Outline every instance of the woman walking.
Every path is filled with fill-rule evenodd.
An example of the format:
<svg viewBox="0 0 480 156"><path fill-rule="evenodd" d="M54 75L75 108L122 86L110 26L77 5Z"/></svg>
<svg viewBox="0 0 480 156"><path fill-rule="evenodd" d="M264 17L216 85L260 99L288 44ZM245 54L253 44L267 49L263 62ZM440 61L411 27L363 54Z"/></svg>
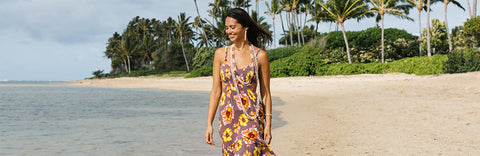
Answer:
<svg viewBox="0 0 480 156"><path fill-rule="evenodd" d="M259 47L266 44L267 41L271 41L271 35L256 24L244 9L236 8L229 11L225 20L226 28L226 32L233 44L216 50L213 65L213 84L209 102L207 125L205 137L207 143L213 146L213 121L218 107L219 115L219 132L222 142L222 150L224 155L275 155L269 145L272 138L271 133L271 127L272 109L270 89L270 68L267 53Z"/></svg>

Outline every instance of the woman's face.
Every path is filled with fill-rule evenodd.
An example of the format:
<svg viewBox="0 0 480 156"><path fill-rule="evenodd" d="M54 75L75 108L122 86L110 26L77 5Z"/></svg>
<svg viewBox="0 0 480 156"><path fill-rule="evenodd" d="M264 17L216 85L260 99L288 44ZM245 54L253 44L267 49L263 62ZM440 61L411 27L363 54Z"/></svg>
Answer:
<svg viewBox="0 0 480 156"><path fill-rule="evenodd" d="M249 28L247 27L242 27L242 25L235 19L231 17L227 17L225 22L226 28L226 33L229 37L232 42L235 42L244 40L245 31Z"/></svg>

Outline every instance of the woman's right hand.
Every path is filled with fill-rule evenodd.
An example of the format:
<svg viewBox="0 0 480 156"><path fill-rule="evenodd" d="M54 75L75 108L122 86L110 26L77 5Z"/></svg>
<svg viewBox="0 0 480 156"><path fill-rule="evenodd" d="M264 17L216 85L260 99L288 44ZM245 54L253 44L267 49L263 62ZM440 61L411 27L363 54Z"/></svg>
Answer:
<svg viewBox="0 0 480 156"><path fill-rule="evenodd" d="M211 126L207 126L206 132L205 135L206 143L210 144L210 145L214 146L215 144L213 140L213 127Z"/></svg>

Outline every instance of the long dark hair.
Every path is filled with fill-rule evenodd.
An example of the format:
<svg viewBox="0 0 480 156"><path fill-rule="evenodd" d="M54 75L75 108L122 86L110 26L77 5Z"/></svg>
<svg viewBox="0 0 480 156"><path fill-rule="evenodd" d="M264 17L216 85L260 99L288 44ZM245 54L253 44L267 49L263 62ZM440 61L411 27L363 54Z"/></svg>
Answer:
<svg viewBox="0 0 480 156"><path fill-rule="evenodd" d="M255 46L263 48L265 48L266 44L272 41L272 38L270 33L262 28L256 23L253 20L246 11L240 8L233 8L235 9L231 9L227 14L227 17L231 17L237 20L237 22L241 24L243 28L244 27L249 27L247 34L248 41Z"/></svg>

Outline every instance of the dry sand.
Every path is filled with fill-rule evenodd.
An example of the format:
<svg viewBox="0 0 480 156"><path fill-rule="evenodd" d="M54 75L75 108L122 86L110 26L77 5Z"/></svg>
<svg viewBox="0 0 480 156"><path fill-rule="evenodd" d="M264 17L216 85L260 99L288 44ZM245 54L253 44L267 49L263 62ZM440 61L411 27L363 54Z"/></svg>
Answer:
<svg viewBox="0 0 480 156"><path fill-rule="evenodd" d="M273 106L275 110L282 111L278 116L288 124L272 130L273 137L271 146L279 156L302 155L480 155L480 71L472 73L420 76L401 74L339 76L275 78L271 80L272 96L279 97L286 104ZM86 80L70 82L75 85L103 87L138 88L154 88L184 90L209 91L211 87L211 77L189 79L177 78L124 78L97 80Z"/></svg>

